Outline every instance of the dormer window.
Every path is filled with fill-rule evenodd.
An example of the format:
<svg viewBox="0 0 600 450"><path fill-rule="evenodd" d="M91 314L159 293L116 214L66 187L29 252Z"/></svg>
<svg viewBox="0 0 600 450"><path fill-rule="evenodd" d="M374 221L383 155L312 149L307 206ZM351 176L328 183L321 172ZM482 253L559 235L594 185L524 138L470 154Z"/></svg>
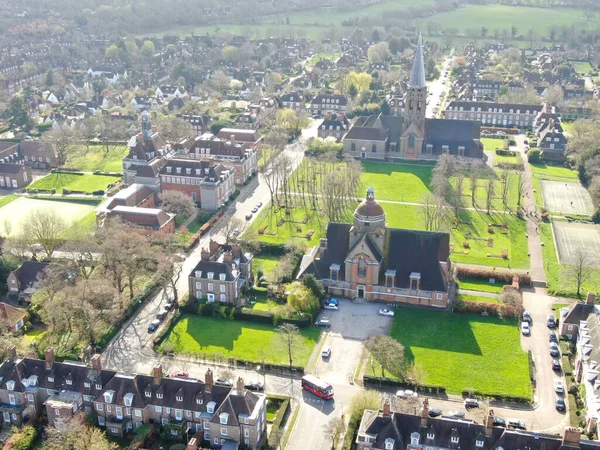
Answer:
<svg viewBox="0 0 600 450"><path fill-rule="evenodd" d="M207 412L211 414L214 413L214 409L216 405L216 403L212 401L207 404Z"/></svg>
<svg viewBox="0 0 600 450"><path fill-rule="evenodd" d="M420 440L420 434L417 432L413 432L410 437L411 441L411 445L418 445Z"/></svg>
<svg viewBox="0 0 600 450"><path fill-rule="evenodd" d="M49 376L48 379L48 381L52 383L54 382L54 378L53 376Z"/></svg>
<svg viewBox="0 0 600 450"><path fill-rule="evenodd" d="M387 438L385 441L385 450L394 450L394 446L395 440L391 438Z"/></svg>
<svg viewBox="0 0 600 450"><path fill-rule="evenodd" d="M427 431L427 439L433 440L435 437L435 435L433 431L429 431L428 433Z"/></svg>
<svg viewBox="0 0 600 450"><path fill-rule="evenodd" d="M11 380L6 383L6 385L8 390L10 391L14 391L15 385L15 381L13 380Z"/></svg>
<svg viewBox="0 0 600 450"><path fill-rule="evenodd" d="M84 382L84 386L85 388L89 388L91 387L91 383L87 382Z"/></svg>
<svg viewBox="0 0 600 450"><path fill-rule="evenodd" d="M114 392L113 390L108 390L103 394L105 403L112 403Z"/></svg>
<svg viewBox="0 0 600 450"><path fill-rule="evenodd" d="M482 448L484 445L484 441L479 439L477 439L475 444L477 448Z"/></svg>
<svg viewBox="0 0 600 450"><path fill-rule="evenodd" d="M201 405L203 404L203 399L201 398L196 398L196 404Z"/></svg>
<svg viewBox="0 0 600 450"><path fill-rule="evenodd" d="M219 417L220 419L220 423L226 425L228 423L228 419L229 415L228 413L221 413Z"/></svg>
<svg viewBox="0 0 600 450"><path fill-rule="evenodd" d="M453 444L457 444L459 441L459 437L457 436L453 436L451 437L451 441Z"/></svg>
<svg viewBox="0 0 600 450"><path fill-rule="evenodd" d="M197 176L200 176L201 175L201 171L200 169L196 169L195 172Z"/></svg>
<svg viewBox="0 0 600 450"><path fill-rule="evenodd" d="M134 394L132 393L128 393L123 397L125 406L130 407L132 406L132 402L134 397Z"/></svg>
<svg viewBox="0 0 600 450"><path fill-rule="evenodd" d="M98 383L97 382L95 386L97 390L101 390L102 389L102 385Z"/></svg>
<svg viewBox="0 0 600 450"><path fill-rule="evenodd" d="M71 379L67 379L66 382L67 385L72 385L72 381Z"/></svg>
<svg viewBox="0 0 600 450"><path fill-rule="evenodd" d="M176 168L176 173L179 174L181 173L181 168L179 167Z"/></svg>
<svg viewBox="0 0 600 450"><path fill-rule="evenodd" d="M152 394L150 390L146 390L145 393L145 397L150 398Z"/></svg>
<svg viewBox="0 0 600 450"><path fill-rule="evenodd" d="M183 396L182 394L178 394L176 397L176 401L181 402L183 401Z"/></svg>
<svg viewBox="0 0 600 450"><path fill-rule="evenodd" d="M225 281L226 277L226 274L225 273L221 273L220 275L219 273L219 277L220 281Z"/></svg>
<svg viewBox="0 0 600 450"><path fill-rule="evenodd" d="M156 395L157 399L163 399L163 394L161 393L157 393Z"/></svg>
<svg viewBox="0 0 600 450"><path fill-rule="evenodd" d="M213 279L214 277L214 273L212 272L208 272L207 275L208 279Z"/></svg>
<svg viewBox="0 0 600 450"><path fill-rule="evenodd" d="M197 278L201 278L202 276L202 271L197 271L199 270L195 271L195 277Z"/></svg>
<svg viewBox="0 0 600 450"><path fill-rule="evenodd" d="M191 168L186 168L186 174L189 175L191 174Z"/></svg>
<svg viewBox="0 0 600 450"><path fill-rule="evenodd" d="M172 173L172 168L171 166L167 166L166 171L167 169L167 173Z"/></svg>

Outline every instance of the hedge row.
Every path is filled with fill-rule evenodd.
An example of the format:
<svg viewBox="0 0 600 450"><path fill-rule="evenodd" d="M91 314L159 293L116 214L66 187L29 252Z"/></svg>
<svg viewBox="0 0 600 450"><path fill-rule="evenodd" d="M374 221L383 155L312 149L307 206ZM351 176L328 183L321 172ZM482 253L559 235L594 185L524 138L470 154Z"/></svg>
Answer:
<svg viewBox="0 0 600 450"><path fill-rule="evenodd" d="M40 200L59 201L73 203L90 204L96 206L103 200L95 197L69 197L47 196L42 196L30 195L27 197L30 198ZM33 191L28 191L29 194Z"/></svg>
<svg viewBox="0 0 600 450"><path fill-rule="evenodd" d="M529 350L528 353L528 360L529 372L530 380L533 384L534 383L536 382L536 378L535 367L531 350Z"/></svg>
<svg viewBox="0 0 600 450"><path fill-rule="evenodd" d="M407 389L411 389L419 392L428 393L445 393L447 389L443 386L431 385L418 385L418 386L406 381L397 379L370 376L364 375L363 378L363 382L365 385L369 384L373 386L390 386L402 388Z"/></svg>
<svg viewBox="0 0 600 450"><path fill-rule="evenodd" d="M461 302L455 302L453 310L454 312L468 314L487 314L491 316L518 318L520 315L520 308L513 306L508 306L503 304L495 303L479 302L463 301Z"/></svg>
<svg viewBox="0 0 600 450"><path fill-rule="evenodd" d="M520 285L531 285L531 276L528 274L481 269L461 266L458 266L456 270L457 277L462 278L470 278L483 279L488 280L490 277L503 282L506 284L511 285L514 277L518 277Z"/></svg>
<svg viewBox="0 0 600 450"><path fill-rule="evenodd" d="M496 149L495 152L497 155L504 156L516 156L517 154L517 152L516 151L500 149Z"/></svg>
<svg viewBox="0 0 600 450"><path fill-rule="evenodd" d="M569 357L563 354L562 359L561 357L562 363L562 367L565 377L569 377L573 375L573 371L572 366L570 362Z"/></svg>
<svg viewBox="0 0 600 450"><path fill-rule="evenodd" d="M465 389L461 392L464 397L487 398L500 401L505 401L519 403L527 404L531 404L531 397L514 396L510 396L501 394L491 393L482 393L478 391L471 389Z"/></svg>
<svg viewBox="0 0 600 450"><path fill-rule="evenodd" d="M290 398L281 396L269 395L266 399L274 399L282 401L281 405L274 419L272 424L271 431L268 436L267 441L271 447L275 448L280 440L278 435L282 427L283 422L290 409Z"/></svg>
<svg viewBox="0 0 600 450"><path fill-rule="evenodd" d="M140 308L147 299L154 295L159 287L159 283L155 281L150 281L142 290L142 291L135 296L121 318L110 327L100 338L96 344L96 348L98 351L106 347L107 344L111 341L121 328L126 321Z"/></svg>

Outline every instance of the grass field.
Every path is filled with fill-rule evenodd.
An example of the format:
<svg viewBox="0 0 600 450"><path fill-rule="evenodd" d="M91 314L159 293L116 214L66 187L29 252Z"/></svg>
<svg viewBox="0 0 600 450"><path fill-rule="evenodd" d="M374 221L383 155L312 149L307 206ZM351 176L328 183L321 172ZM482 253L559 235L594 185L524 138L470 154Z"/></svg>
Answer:
<svg viewBox="0 0 600 450"><path fill-rule="evenodd" d="M588 61L570 60L568 62L573 65L574 68L578 74L588 74L594 72L594 68L592 66Z"/></svg>
<svg viewBox="0 0 600 450"><path fill-rule="evenodd" d="M279 257L271 255L262 255L260 256L255 256L252 261L252 265L254 273L257 273L258 269L262 271L266 278L273 270L276 266L279 260Z"/></svg>
<svg viewBox="0 0 600 450"><path fill-rule="evenodd" d="M504 140L502 139L484 138L479 139L484 146L484 150L493 152L494 151L498 148L500 149L504 149Z"/></svg>
<svg viewBox="0 0 600 450"><path fill-rule="evenodd" d="M340 54L338 53L317 53L309 60L308 64L313 65L314 65L321 60L326 59L330 60L330 61L334 62L339 58Z"/></svg>
<svg viewBox="0 0 600 450"><path fill-rule="evenodd" d="M458 282L460 289L478 291L498 294L502 293L503 283L499 282L494 284L492 284L485 280L480 279L466 278L459 278Z"/></svg>
<svg viewBox="0 0 600 450"><path fill-rule="evenodd" d="M500 303L499 299L489 297L472 295L464 294L458 294L458 296L461 300L479 303Z"/></svg>
<svg viewBox="0 0 600 450"><path fill-rule="evenodd" d="M544 179L558 180L559 181L564 180L565 182L572 181L577 181L579 180L577 171L561 166L547 165L543 163L530 163L532 173Z"/></svg>
<svg viewBox="0 0 600 450"><path fill-rule="evenodd" d="M446 386L448 393L460 394L462 390L471 388L484 393L527 397L531 397L527 355L521 348L519 331L516 320L426 311L417 309L398 308L389 335L405 346L405 354L408 360L422 366L426 374L424 384Z"/></svg>
<svg viewBox="0 0 600 450"><path fill-rule="evenodd" d="M261 361L264 357L266 362L284 364L288 362L287 352L273 326L260 323L195 316L185 314L175 325L163 341L172 343L177 353L192 354L196 356L218 354L228 357L233 357L246 360ZM300 329L303 339L293 361L294 365L302 366L306 365L313 349L319 338L321 330L314 327Z"/></svg>
<svg viewBox="0 0 600 450"><path fill-rule="evenodd" d="M18 197L18 195L14 194L10 194L10 195L3 197L0 198L0 208L4 206L17 199Z"/></svg>
<svg viewBox="0 0 600 450"><path fill-rule="evenodd" d="M67 223L71 225L85 217L95 209L95 205L63 201L56 201L26 198L27 197L21 197L0 209L0 216L7 219L12 229L12 233L16 233L20 228L22 220L32 211L38 209L54 209ZM0 223L0 234L7 233L4 229L4 219Z"/></svg>
<svg viewBox="0 0 600 450"><path fill-rule="evenodd" d="M576 298L576 283L566 272L567 266L559 263L556 250L551 224L544 223L540 223L538 228L543 245L542 250L544 262L544 268L548 285L548 293L552 295ZM592 273L588 280L582 284L581 295L584 296L590 291L596 292L600 291L600 269L592 269Z"/></svg>
<svg viewBox="0 0 600 450"><path fill-rule="evenodd" d="M97 170L104 172L111 172L122 173L122 158L127 155L129 149L125 146L117 148L106 153L104 146L95 145L90 147L89 149L89 151L85 145L72 148L68 153L65 167L75 169L86 172L93 172Z"/></svg>
<svg viewBox="0 0 600 450"><path fill-rule="evenodd" d="M63 187L71 191L79 191L89 193L99 190L105 190L108 184L117 182L120 178L119 176L86 174L66 173L52 173L31 184L27 189L50 190L55 189L58 194Z"/></svg>
<svg viewBox="0 0 600 450"><path fill-rule="evenodd" d="M412 202L419 202L424 194L430 190L432 167L424 166L420 167L403 164L377 163L369 163L363 163L363 173L361 177L361 182L364 188L371 186L375 189L375 198L378 200L386 200ZM360 196L364 195L364 192L359 192Z"/></svg>

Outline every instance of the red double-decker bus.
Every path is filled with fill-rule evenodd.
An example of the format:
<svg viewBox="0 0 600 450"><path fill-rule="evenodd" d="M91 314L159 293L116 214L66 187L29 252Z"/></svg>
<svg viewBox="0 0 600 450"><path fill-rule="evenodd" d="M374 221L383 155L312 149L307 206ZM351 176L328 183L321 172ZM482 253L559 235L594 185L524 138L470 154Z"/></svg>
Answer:
<svg viewBox="0 0 600 450"><path fill-rule="evenodd" d="M333 387L328 383L312 375L309 374L302 377L302 388L326 400L329 400L333 398Z"/></svg>

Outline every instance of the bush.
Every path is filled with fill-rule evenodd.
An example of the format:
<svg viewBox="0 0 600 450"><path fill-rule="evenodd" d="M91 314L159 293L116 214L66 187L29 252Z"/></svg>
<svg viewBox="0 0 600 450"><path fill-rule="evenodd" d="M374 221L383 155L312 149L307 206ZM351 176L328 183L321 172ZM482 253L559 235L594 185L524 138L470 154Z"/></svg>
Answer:
<svg viewBox="0 0 600 450"><path fill-rule="evenodd" d="M103 190L96 190L92 192L92 195L104 195L105 193L105 191Z"/></svg>
<svg viewBox="0 0 600 450"><path fill-rule="evenodd" d="M457 267L456 273L458 278L471 278L488 280L489 278L493 278L506 284L511 285L514 277L518 277L520 285L531 285L531 278L529 274L517 273L482 269L466 267Z"/></svg>
<svg viewBox="0 0 600 450"><path fill-rule="evenodd" d="M528 359L529 369L530 381L535 384L536 379L535 372L535 368L532 353L529 349L528 354Z"/></svg>
<svg viewBox="0 0 600 450"><path fill-rule="evenodd" d="M598 224L600 223L600 207L596 209L596 210L593 214L591 218L593 222L593 223Z"/></svg>
<svg viewBox="0 0 600 450"><path fill-rule="evenodd" d="M531 404L531 398L527 397L515 396L510 396L492 393L484 393L477 391L473 389L464 389L462 392L463 397L487 398L499 401L503 401L520 403L525 404Z"/></svg>
<svg viewBox="0 0 600 450"><path fill-rule="evenodd" d="M276 445L278 440L277 438L280 430L282 426L283 421L287 414L290 408L290 401L289 397L275 396L269 395L267 399L272 399L281 400L282 402L273 421L270 434L267 439L270 445Z"/></svg>
<svg viewBox="0 0 600 450"><path fill-rule="evenodd" d="M9 442L12 442L12 447L8 447L14 450L29 450L32 446L37 436L37 433L35 428L31 426L24 426L22 429L13 434L13 436Z"/></svg>
<svg viewBox="0 0 600 450"><path fill-rule="evenodd" d="M398 387L406 389L410 388L411 389L419 392L430 393L445 393L447 389L443 386L435 385L416 385L407 381L398 379L387 378L363 375L363 382L367 388L367 384L374 386L383 386Z"/></svg>
<svg viewBox="0 0 600 450"><path fill-rule="evenodd" d="M531 148L528 153L528 161L531 163L537 163L541 162L541 153L539 149L537 148Z"/></svg>
<svg viewBox="0 0 600 450"><path fill-rule="evenodd" d="M67 195L71 193L68 189L63 187L62 190L62 195Z"/></svg>

